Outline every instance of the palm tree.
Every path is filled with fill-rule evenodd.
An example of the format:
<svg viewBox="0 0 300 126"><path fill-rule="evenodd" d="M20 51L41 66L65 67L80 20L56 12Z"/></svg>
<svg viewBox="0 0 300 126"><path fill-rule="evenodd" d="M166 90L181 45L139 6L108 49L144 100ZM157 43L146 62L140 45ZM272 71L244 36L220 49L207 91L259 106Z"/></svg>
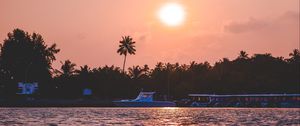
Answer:
<svg viewBox="0 0 300 126"><path fill-rule="evenodd" d="M127 54L134 55L136 50L135 47L134 43L135 45L135 43L131 37L129 36L122 36L122 40L120 41L119 50L118 48L117 53L121 54L119 55L124 55L123 71L124 74L126 72L124 71L125 69L126 58Z"/></svg>
<svg viewBox="0 0 300 126"><path fill-rule="evenodd" d="M140 78L144 75L144 69L143 69L138 66L135 66L131 67L127 70L129 70L129 75L132 79L136 80Z"/></svg>
<svg viewBox="0 0 300 126"><path fill-rule="evenodd" d="M80 66L80 70L75 70L75 74L76 73L80 75L84 75L84 76L88 75L91 71L90 67L89 67L86 65L82 66Z"/></svg>
<svg viewBox="0 0 300 126"><path fill-rule="evenodd" d="M65 60L67 61L61 62L62 66L61 66L60 70L56 70L55 73L61 76L65 77L69 77L75 73L76 72L75 68L76 64L73 63L69 60Z"/></svg>
<svg viewBox="0 0 300 126"><path fill-rule="evenodd" d="M294 62L295 63L300 62L300 51L298 49L294 49L292 53L291 53L288 55L292 58L288 59L289 62Z"/></svg>
<svg viewBox="0 0 300 126"><path fill-rule="evenodd" d="M239 59L248 59L249 58L247 53L246 52L242 50L243 51L240 51L238 58Z"/></svg>

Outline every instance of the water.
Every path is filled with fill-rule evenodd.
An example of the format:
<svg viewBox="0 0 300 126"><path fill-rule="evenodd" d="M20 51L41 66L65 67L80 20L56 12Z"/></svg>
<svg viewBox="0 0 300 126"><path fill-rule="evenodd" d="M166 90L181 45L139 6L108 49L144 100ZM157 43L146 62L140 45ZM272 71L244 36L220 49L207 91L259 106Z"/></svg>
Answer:
<svg viewBox="0 0 300 126"><path fill-rule="evenodd" d="M51 126L70 125L296 125L300 125L300 108L255 108L257 109L251 108L0 108L0 125L47 125Z"/></svg>

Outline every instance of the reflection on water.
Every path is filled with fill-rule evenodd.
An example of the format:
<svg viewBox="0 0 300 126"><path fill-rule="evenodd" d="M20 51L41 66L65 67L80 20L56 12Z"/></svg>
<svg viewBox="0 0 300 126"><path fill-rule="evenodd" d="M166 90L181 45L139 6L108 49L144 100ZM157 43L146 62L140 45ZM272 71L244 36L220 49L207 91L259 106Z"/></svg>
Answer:
<svg viewBox="0 0 300 126"><path fill-rule="evenodd" d="M108 125L300 125L300 110L296 108L279 109L265 108L258 109L248 108L172 108L166 107L168 108L0 108L0 125L49 125L53 126L58 125Z"/></svg>

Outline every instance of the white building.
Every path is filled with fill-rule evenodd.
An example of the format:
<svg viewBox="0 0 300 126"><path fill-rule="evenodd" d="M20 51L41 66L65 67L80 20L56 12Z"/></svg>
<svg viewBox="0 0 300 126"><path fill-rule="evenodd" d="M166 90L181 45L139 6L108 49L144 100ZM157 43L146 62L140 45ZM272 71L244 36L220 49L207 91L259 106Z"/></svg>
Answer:
<svg viewBox="0 0 300 126"><path fill-rule="evenodd" d="M27 83L19 82L18 84L18 88L20 92L17 92L17 94L24 95L30 95L35 93L36 91L37 89L38 91L38 83L34 82L36 83Z"/></svg>

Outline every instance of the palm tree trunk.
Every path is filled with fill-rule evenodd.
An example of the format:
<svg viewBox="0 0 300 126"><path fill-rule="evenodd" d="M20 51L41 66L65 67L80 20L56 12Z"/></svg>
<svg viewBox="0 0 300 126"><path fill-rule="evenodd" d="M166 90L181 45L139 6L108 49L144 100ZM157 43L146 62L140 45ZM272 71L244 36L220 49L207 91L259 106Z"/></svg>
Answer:
<svg viewBox="0 0 300 126"><path fill-rule="evenodd" d="M123 73L125 73L125 69L126 57L128 55L125 55L123 65Z"/></svg>

